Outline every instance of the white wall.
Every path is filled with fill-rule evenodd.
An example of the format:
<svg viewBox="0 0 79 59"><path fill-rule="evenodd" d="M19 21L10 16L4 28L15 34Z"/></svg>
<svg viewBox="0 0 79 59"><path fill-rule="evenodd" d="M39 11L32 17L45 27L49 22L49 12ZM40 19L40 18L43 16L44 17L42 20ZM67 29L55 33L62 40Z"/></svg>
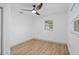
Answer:
<svg viewBox="0 0 79 59"><path fill-rule="evenodd" d="M34 38L42 39L48 41L53 41L63 43L67 43L67 36L68 38L67 33L67 13L55 13L57 14L48 15L44 17L39 16L35 18L37 19L34 20L34 26L35 24L34 31L35 29L34 33L34 35L35 33ZM53 31L48 31L44 30L44 20L53 20L53 24L54 22L53 27Z"/></svg>
<svg viewBox="0 0 79 59"><path fill-rule="evenodd" d="M73 33L72 29L73 25L72 23L74 19L72 19L76 17L75 16L79 15L79 4L75 6L73 10L74 11L69 11L68 15L69 13L68 26L68 34L69 36L68 43L69 41L68 45L70 52L70 54L79 54L79 36L77 36L77 35Z"/></svg>
<svg viewBox="0 0 79 59"><path fill-rule="evenodd" d="M17 9L21 6L18 6L17 5L19 4L15 5L17 6L17 7L16 7L12 5L11 10L11 20L9 21L10 25L9 24L10 29L9 33L10 39L10 43L11 47L20 43L27 41L27 40L32 39L31 31L32 27L31 29L32 25L32 19L31 21L32 16L27 13L23 14L20 14Z"/></svg>

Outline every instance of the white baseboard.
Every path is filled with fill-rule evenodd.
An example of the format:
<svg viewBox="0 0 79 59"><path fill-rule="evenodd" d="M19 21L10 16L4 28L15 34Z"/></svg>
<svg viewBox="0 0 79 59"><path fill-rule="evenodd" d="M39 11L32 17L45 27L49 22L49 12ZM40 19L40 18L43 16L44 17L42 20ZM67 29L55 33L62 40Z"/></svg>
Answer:
<svg viewBox="0 0 79 59"><path fill-rule="evenodd" d="M31 39L23 41L11 46L10 48L14 47L21 44L25 42L27 42L33 39Z"/></svg>
<svg viewBox="0 0 79 59"><path fill-rule="evenodd" d="M51 41L38 38L31 38L34 39L41 40L49 42L53 42L63 44L68 44L66 43L55 41Z"/></svg>

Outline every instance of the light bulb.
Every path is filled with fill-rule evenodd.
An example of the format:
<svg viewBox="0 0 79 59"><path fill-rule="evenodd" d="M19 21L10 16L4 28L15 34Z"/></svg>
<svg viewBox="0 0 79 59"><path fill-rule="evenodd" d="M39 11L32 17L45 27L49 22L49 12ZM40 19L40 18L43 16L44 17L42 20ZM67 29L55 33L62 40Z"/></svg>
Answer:
<svg viewBox="0 0 79 59"><path fill-rule="evenodd" d="M37 12L34 10L31 12L34 14Z"/></svg>

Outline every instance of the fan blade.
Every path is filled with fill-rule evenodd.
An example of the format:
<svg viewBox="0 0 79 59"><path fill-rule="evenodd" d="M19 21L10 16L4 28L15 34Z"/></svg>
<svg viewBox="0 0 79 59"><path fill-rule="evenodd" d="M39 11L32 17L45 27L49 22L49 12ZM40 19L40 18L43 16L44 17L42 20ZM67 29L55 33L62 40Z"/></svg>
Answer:
<svg viewBox="0 0 79 59"><path fill-rule="evenodd" d="M26 11L33 11L31 10L25 9L21 9L21 10Z"/></svg>
<svg viewBox="0 0 79 59"><path fill-rule="evenodd" d="M37 12L34 14L39 15L41 15Z"/></svg>
<svg viewBox="0 0 79 59"><path fill-rule="evenodd" d="M40 3L36 8L38 10L40 10L42 8L43 4L44 3Z"/></svg>
<svg viewBox="0 0 79 59"><path fill-rule="evenodd" d="M20 14L23 14L23 12L19 11Z"/></svg>

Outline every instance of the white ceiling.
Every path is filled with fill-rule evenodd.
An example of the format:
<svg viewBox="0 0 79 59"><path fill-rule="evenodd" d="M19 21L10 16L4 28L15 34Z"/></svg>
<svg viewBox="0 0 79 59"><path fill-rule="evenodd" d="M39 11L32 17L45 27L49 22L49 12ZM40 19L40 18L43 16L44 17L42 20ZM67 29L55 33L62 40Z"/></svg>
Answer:
<svg viewBox="0 0 79 59"><path fill-rule="evenodd" d="M67 3L43 3L43 8L42 6L41 10L37 11L43 15L47 15L52 14L63 12L67 12L69 4ZM35 5L33 4L38 5L40 3L22 3L20 4L10 4L14 7L18 7L19 11L21 9L32 9L32 5ZM29 13L27 10L25 13Z"/></svg>
<svg viewBox="0 0 79 59"><path fill-rule="evenodd" d="M42 9L40 11L44 13L42 14L53 14L63 12L67 12L68 8L68 5L70 4L62 3L47 3L49 4L44 4Z"/></svg>

